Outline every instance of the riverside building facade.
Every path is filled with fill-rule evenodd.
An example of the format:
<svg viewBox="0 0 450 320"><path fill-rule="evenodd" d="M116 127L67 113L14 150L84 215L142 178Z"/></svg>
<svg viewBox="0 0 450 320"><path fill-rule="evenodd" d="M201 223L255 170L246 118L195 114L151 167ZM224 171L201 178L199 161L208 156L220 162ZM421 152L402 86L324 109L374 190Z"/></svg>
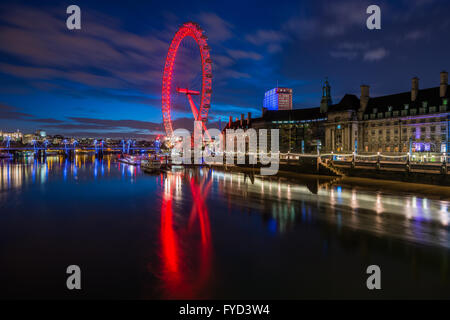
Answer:
<svg viewBox="0 0 450 320"><path fill-rule="evenodd" d="M411 85L411 90L395 94L376 97L370 97L370 85L361 85L359 97L352 94L347 94L336 104L332 104L330 84L326 81L323 87L320 106L315 108L286 110L268 110L263 107L262 117L252 119L249 113L246 120L243 115L235 121L230 120L225 129L250 128L280 129L280 152L310 153L318 151L323 152L348 153L408 153L450 153L449 136L449 123L450 115L449 104L450 96L448 88L448 75L447 71L441 71L439 86L425 89L419 89L419 78L413 77Z"/></svg>

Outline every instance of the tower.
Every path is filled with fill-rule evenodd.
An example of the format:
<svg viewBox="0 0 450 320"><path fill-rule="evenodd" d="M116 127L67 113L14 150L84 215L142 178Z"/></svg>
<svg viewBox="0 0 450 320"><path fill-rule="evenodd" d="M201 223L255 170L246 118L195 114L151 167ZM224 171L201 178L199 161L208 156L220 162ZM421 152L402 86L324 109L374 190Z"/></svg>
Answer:
<svg viewBox="0 0 450 320"><path fill-rule="evenodd" d="M322 97L320 105L320 112L322 113L326 113L328 109L328 105L329 107L332 103L331 94L331 88L327 77L322 88Z"/></svg>

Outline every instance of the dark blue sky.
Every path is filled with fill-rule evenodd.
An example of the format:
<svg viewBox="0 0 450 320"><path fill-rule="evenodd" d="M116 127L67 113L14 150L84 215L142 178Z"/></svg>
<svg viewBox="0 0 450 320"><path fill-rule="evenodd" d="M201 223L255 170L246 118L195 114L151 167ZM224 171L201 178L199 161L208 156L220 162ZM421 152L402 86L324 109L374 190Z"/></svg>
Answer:
<svg viewBox="0 0 450 320"><path fill-rule="evenodd" d="M227 121L229 115L238 116L249 111L259 117L264 92L277 85L293 87L295 108L319 106L321 94L321 83L327 75L332 87L333 101L337 102L346 93L359 94L360 83L369 84L371 97L409 90L412 76L419 76L421 89L439 85L439 71L449 68L450 1L441 0L377 1L211 1L91 1L3 1L0 7L0 130L14 130L19 128L26 132L43 129L51 133L80 136L90 135L120 137L124 136L145 137L161 132L161 78L167 49L178 26L187 21L197 21L208 34L213 62L213 100L210 115L210 127L220 120ZM66 7L75 3L82 9L82 30L70 32L66 27ZM381 7L382 29L373 31L366 29L366 7L374 3ZM174 112L176 126L188 126L187 119L191 118L186 100L186 109L180 108Z"/></svg>

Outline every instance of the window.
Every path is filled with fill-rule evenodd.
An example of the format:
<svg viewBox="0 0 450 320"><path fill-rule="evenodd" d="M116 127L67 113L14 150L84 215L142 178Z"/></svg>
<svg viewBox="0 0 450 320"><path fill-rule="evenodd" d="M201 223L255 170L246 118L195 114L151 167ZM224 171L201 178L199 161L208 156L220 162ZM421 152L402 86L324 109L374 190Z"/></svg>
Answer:
<svg viewBox="0 0 450 320"><path fill-rule="evenodd" d="M388 106L388 112L390 112L394 109L393 108L392 106Z"/></svg>
<svg viewBox="0 0 450 320"><path fill-rule="evenodd" d="M436 130L436 126L431 126L430 128L431 132L435 132Z"/></svg>
<svg viewBox="0 0 450 320"><path fill-rule="evenodd" d="M405 104L404 106L404 110L408 110L409 108L409 104Z"/></svg>
<svg viewBox="0 0 450 320"><path fill-rule="evenodd" d="M407 129L405 128L402 129L403 134L406 134L407 133Z"/></svg>
<svg viewBox="0 0 450 320"><path fill-rule="evenodd" d="M445 105L445 107L448 103L448 99L443 99L443 105Z"/></svg>

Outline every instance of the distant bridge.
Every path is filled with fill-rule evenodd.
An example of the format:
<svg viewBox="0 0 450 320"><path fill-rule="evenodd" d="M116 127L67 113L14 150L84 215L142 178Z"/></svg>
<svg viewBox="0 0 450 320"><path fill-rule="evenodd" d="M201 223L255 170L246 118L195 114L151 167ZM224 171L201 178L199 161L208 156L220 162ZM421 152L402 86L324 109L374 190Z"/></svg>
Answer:
<svg viewBox="0 0 450 320"><path fill-rule="evenodd" d="M78 152L95 152L96 155L102 156L106 153L117 153L130 154L142 152L159 152L160 150L159 145L152 147L142 147L136 146L136 142L133 140L124 140L118 145L107 145L104 140L96 140L91 144L79 144L77 140L70 141L64 139L61 144L57 146L53 145L47 140L40 142L34 140L29 144L24 146L22 145L11 145L11 139L7 138L4 143L0 147L0 154L4 154L19 155L25 152L33 152L33 154L40 156L45 156L49 152L55 152L70 156L72 156Z"/></svg>

